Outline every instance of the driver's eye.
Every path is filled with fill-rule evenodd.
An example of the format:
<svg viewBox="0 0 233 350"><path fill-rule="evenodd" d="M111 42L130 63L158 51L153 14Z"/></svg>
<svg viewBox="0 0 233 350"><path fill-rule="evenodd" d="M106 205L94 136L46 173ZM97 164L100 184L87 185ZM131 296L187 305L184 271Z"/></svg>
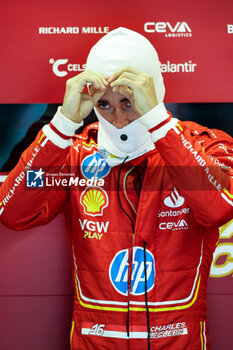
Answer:
<svg viewBox="0 0 233 350"><path fill-rule="evenodd" d="M98 105L101 109L106 109L110 107L109 103L108 103L104 101L103 102L99 102Z"/></svg>

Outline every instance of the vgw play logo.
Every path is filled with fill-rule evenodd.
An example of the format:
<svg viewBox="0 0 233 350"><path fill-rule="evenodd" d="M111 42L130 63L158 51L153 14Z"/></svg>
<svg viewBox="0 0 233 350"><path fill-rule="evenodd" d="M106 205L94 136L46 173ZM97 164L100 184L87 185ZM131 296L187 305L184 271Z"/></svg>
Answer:
<svg viewBox="0 0 233 350"><path fill-rule="evenodd" d="M129 250L125 249L118 252L114 257L110 265L109 270L109 274L110 280L114 288L121 294L127 296L128 292L128 279L129 257ZM144 249L141 247L134 247L133 250L132 266L131 279L131 288L130 293L137 296L145 294L145 279L144 256ZM147 293L154 287L155 273L155 268L154 257L150 251L146 250L146 261L147 283Z"/></svg>

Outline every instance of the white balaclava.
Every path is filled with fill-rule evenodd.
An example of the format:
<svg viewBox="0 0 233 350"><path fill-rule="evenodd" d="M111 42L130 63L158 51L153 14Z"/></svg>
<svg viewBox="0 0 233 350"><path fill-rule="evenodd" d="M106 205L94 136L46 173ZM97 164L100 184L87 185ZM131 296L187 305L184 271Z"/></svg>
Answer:
<svg viewBox="0 0 233 350"><path fill-rule="evenodd" d="M112 75L117 70L126 66L130 66L150 75L153 77L156 95L159 103L163 102L165 91L162 75L160 69L160 62L156 50L148 40L140 34L126 28L121 27L110 32L100 39L92 48L89 53L86 64L86 70L89 70L102 73L107 76ZM148 152L155 148L150 134L145 126L141 123L139 118L119 130L102 117L95 108L95 112L99 120L98 143L98 147L99 151L109 164L112 166L119 164L127 157L127 161L138 157L143 154Z"/></svg>

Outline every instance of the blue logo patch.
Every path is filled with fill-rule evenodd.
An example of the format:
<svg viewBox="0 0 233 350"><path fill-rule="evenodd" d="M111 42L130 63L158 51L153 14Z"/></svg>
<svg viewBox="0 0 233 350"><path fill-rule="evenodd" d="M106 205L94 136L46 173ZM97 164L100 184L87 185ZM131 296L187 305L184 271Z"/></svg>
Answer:
<svg viewBox="0 0 233 350"><path fill-rule="evenodd" d="M127 296L128 294L128 276L129 254L129 249L124 249L126 250L122 250L116 254L111 263L109 269L109 276L112 284L115 289L121 294ZM130 293L133 295L140 295L145 294L145 282L144 259L144 249L141 247L134 247L133 250L132 265L131 282L131 286ZM147 293L154 287L155 274L155 270L154 257L150 251L146 250L147 286Z"/></svg>
<svg viewBox="0 0 233 350"><path fill-rule="evenodd" d="M36 188L40 187L44 187L44 172L41 168L40 170L27 170L26 177L26 187L32 187Z"/></svg>
<svg viewBox="0 0 233 350"><path fill-rule="evenodd" d="M90 179L94 178L95 179L100 179L106 176L110 171L110 167L105 161L101 155L97 152L94 152L94 153L84 158L83 162L82 160L81 171L85 178Z"/></svg>

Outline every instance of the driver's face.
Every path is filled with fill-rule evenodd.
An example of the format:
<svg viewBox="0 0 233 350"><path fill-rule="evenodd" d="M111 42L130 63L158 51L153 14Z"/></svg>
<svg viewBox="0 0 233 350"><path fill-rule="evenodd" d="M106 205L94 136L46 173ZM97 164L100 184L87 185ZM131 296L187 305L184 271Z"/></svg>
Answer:
<svg viewBox="0 0 233 350"><path fill-rule="evenodd" d="M127 125L139 117L139 116L135 111L126 97L122 95L118 92L113 92L110 86L105 93L97 103L96 107L101 116L117 128L120 129Z"/></svg>

